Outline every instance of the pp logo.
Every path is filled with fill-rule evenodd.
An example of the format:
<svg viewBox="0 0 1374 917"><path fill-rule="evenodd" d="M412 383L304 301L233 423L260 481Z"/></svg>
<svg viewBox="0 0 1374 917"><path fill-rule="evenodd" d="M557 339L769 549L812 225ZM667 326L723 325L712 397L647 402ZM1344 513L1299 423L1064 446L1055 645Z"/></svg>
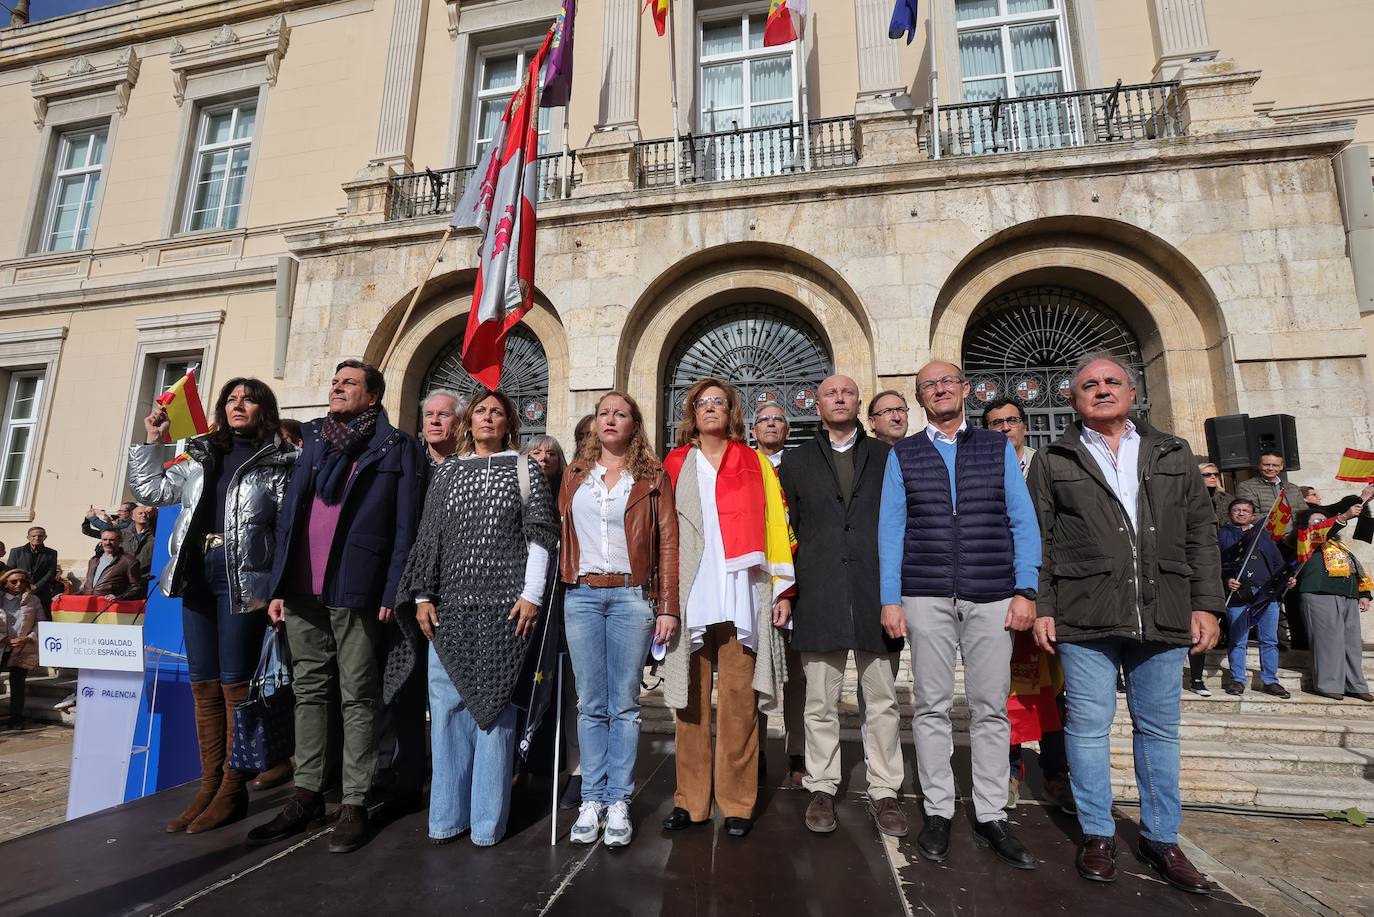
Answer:
<svg viewBox="0 0 1374 917"><path fill-rule="evenodd" d="M83 697L89 698L95 696L95 689L90 686L86 686L81 689L81 693Z"/></svg>
<svg viewBox="0 0 1374 917"><path fill-rule="evenodd" d="M44 649L50 652L57 652L61 651L63 645L61 639L55 636L49 636L44 639Z"/></svg>

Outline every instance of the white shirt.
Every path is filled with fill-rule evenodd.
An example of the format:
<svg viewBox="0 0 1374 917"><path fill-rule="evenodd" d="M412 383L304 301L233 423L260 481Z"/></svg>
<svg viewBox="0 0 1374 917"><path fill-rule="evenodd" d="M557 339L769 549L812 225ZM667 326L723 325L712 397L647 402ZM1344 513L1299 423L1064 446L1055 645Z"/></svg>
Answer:
<svg viewBox="0 0 1374 917"><path fill-rule="evenodd" d="M623 469L613 488L607 489L605 482L606 468L598 462L575 492L572 502L572 521L578 538L579 556L578 574L629 574L631 570L624 524L633 478L627 469Z"/></svg>
<svg viewBox="0 0 1374 917"><path fill-rule="evenodd" d="M1105 436L1084 425L1082 429L1082 441L1096 460L1108 484L1125 509L1133 527L1139 532L1138 513L1138 494L1139 488L1138 465L1141 439L1132 421L1126 420L1126 429L1120 440L1118 449L1114 454Z"/></svg>
<svg viewBox="0 0 1374 917"><path fill-rule="evenodd" d="M775 469L779 467L784 455L785 450L779 450L778 452L771 454L767 454L766 457L770 463Z"/></svg>
<svg viewBox="0 0 1374 917"><path fill-rule="evenodd" d="M1023 448L1021 456L1019 458L1019 465L1023 478L1027 476L1031 461L1037 451L1032 448L1027 446Z"/></svg>
<svg viewBox="0 0 1374 917"><path fill-rule="evenodd" d="M753 592L751 586L751 569L727 571L716 498L717 471L703 455L698 455L696 463L703 524L703 549L702 558L689 594L685 611L685 623L691 635L694 650L702 645L705 630L711 625L728 622L735 624L737 640L751 650L756 650Z"/></svg>
<svg viewBox="0 0 1374 917"><path fill-rule="evenodd" d="M858 435L857 427L847 438L842 441L837 442L830 438L828 439L829 444L833 451L840 453L848 452L854 446L857 441Z"/></svg>
<svg viewBox="0 0 1374 917"><path fill-rule="evenodd" d="M931 423L926 426L926 433L932 442L939 441L949 444L953 444L957 443L957 436L969 428L966 416L956 431L951 435L947 435L940 431L938 427Z"/></svg>

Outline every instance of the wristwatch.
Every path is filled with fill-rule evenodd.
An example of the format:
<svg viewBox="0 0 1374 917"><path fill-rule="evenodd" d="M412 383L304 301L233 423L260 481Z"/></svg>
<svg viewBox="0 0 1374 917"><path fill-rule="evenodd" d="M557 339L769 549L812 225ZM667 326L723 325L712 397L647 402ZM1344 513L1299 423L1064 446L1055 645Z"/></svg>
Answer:
<svg viewBox="0 0 1374 917"><path fill-rule="evenodd" d="M1025 588L1027 589L1018 589L1014 590L1014 595L1021 597L1033 602L1037 600L1038 593L1036 589Z"/></svg>

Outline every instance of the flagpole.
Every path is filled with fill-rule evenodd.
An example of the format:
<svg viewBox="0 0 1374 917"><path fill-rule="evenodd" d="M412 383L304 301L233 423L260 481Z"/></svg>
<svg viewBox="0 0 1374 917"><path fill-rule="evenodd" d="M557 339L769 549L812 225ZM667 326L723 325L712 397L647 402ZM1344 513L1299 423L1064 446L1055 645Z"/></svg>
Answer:
<svg viewBox="0 0 1374 917"><path fill-rule="evenodd" d="M571 172L569 166L569 117L568 112L569 104L564 104L563 109L562 142L562 156L560 176L560 198L568 198L571 186Z"/></svg>
<svg viewBox="0 0 1374 917"><path fill-rule="evenodd" d="M1261 535L1268 536L1269 532L1268 526L1280 504L1282 495L1279 500L1275 500L1265 518L1263 525L1259 527L1260 530L1252 541L1240 568L1234 578L1239 581L1243 575L1250 560ZM1237 593L1239 589L1232 589L1227 597L1225 604L1229 607L1231 601Z"/></svg>
<svg viewBox="0 0 1374 917"><path fill-rule="evenodd" d="M941 0L934 0L930 5L928 32L930 43L931 69L930 78L931 108L931 142L932 158L938 160L941 155L941 145L939 124L938 61L937 21L938 6Z"/></svg>
<svg viewBox="0 0 1374 917"><path fill-rule="evenodd" d="M406 325L453 231L454 226L448 225L445 230L423 276L416 288L404 313L403 314L379 365L379 371L384 372L399 342Z"/></svg>
<svg viewBox="0 0 1374 917"><path fill-rule="evenodd" d="M563 680L563 660L564 654L560 652L557 659L556 705L554 709L555 723L554 752L552 778L551 827L550 846L556 846L558 829L559 783L562 702Z"/></svg>
<svg viewBox="0 0 1374 917"><path fill-rule="evenodd" d="M806 48L806 36L808 31L805 14L803 15L798 40L798 45L800 52L800 75L803 158L803 171L811 171L811 159L809 137L809 115Z"/></svg>
<svg viewBox="0 0 1374 917"><path fill-rule="evenodd" d="M679 110L677 78L675 30L675 11L671 0L668 0L667 21L667 29L670 48L669 61L670 65L671 105L673 124L674 178L675 186L681 186L681 147L679 121Z"/></svg>

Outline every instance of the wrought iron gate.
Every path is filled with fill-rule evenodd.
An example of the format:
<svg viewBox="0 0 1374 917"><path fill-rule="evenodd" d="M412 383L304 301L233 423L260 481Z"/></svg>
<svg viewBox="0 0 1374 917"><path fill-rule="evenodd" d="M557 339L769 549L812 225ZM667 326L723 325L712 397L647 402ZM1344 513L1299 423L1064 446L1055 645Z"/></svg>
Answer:
<svg viewBox="0 0 1374 917"><path fill-rule="evenodd" d="M522 324L514 327L506 337L504 361L499 386L514 402L520 415L521 442L546 431L549 384L549 371L544 349L534 334ZM461 365L462 338L461 334L440 352L425 374L422 385L421 400L433 389L443 388L452 390L467 398L477 389L478 383L469 376Z"/></svg>

